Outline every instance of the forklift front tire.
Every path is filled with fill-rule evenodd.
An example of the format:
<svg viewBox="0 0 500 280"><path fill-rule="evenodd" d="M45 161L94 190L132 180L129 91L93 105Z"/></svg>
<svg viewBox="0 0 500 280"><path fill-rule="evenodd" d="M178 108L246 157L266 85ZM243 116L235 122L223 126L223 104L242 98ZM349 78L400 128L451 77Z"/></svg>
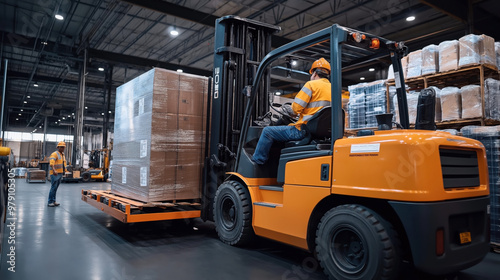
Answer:
<svg viewBox="0 0 500 280"><path fill-rule="evenodd" d="M82 182L89 182L91 178L91 177L90 173L86 172L82 174Z"/></svg>
<svg viewBox="0 0 500 280"><path fill-rule="evenodd" d="M239 182L235 181L225 181L217 190L214 203L214 219L217 233L221 241L227 244L240 246L249 243L254 235L252 227L252 212L250 195L246 187Z"/></svg>
<svg viewBox="0 0 500 280"><path fill-rule="evenodd" d="M325 273L332 279L398 279L401 262L401 243L392 225L372 210L363 206L362 205L342 205L328 211L323 217L318 227L316 238L316 247L317 257Z"/></svg>

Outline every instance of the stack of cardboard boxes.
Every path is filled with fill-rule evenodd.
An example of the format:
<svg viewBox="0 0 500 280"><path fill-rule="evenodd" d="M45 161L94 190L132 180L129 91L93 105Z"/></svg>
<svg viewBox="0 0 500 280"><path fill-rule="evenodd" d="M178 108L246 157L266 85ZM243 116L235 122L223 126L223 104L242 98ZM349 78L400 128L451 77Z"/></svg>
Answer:
<svg viewBox="0 0 500 280"><path fill-rule="evenodd" d="M113 171L112 192L145 202L196 199L200 198L201 179L204 155L207 111L208 78L155 68L119 87L116 96L113 161Z"/></svg>

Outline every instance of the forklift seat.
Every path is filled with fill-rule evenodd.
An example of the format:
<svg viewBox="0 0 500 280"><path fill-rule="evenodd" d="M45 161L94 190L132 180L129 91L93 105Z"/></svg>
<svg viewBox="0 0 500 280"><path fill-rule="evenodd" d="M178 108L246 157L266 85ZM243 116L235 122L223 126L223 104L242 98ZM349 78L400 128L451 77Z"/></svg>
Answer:
<svg viewBox="0 0 500 280"><path fill-rule="evenodd" d="M286 143L285 147L294 147L308 145L315 141L323 140L327 139L331 137L331 106L327 106L322 108L311 117L307 123L301 125L301 130L306 130L306 135L303 139L296 141L291 141Z"/></svg>

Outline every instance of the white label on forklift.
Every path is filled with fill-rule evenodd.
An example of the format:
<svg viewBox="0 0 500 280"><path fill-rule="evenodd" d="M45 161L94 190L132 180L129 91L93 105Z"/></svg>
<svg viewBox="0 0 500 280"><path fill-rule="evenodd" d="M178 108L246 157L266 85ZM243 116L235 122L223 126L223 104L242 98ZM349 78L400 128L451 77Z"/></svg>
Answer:
<svg viewBox="0 0 500 280"><path fill-rule="evenodd" d="M147 186L147 167L141 167L140 170L140 184L141 188L143 186Z"/></svg>
<svg viewBox="0 0 500 280"><path fill-rule="evenodd" d="M140 145L140 158L143 158L147 156L147 140L141 140Z"/></svg>
<svg viewBox="0 0 500 280"><path fill-rule="evenodd" d="M395 71L397 72L394 72L394 76L396 88L401 88L401 85L400 76L399 72Z"/></svg>
<svg viewBox="0 0 500 280"><path fill-rule="evenodd" d="M127 179L126 181L127 173L127 169L126 167L122 167L122 184L126 184L126 183Z"/></svg>
<svg viewBox="0 0 500 280"><path fill-rule="evenodd" d="M362 153L379 152L380 150L380 143L376 143L378 144L352 144L350 153Z"/></svg>
<svg viewBox="0 0 500 280"><path fill-rule="evenodd" d="M142 99L139 99L139 111L138 115L142 115L144 112L144 98L140 98Z"/></svg>

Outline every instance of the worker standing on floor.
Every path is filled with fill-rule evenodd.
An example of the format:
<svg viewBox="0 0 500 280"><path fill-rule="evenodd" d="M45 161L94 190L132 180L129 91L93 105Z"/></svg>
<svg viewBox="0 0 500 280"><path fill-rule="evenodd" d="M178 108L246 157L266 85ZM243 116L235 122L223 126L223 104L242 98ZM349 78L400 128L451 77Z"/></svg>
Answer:
<svg viewBox="0 0 500 280"><path fill-rule="evenodd" d="M60 141L57 146L57 151L53 152L49 158L50 166L49 168L50 170L51 188L49 193L48 202L49 207L59 206L60 204L56 202L56 196L57 190L59 186L65 171L66 161L65 157L64 152L66 146L65 142Z"/></svg>
<svg viewBox="0 0 500 280"><path fill-rule="evenodd" d="M298 115L299 119L295 124L291 124L287 126L269 126L264 128L259 140L255 151L252 158L253 163L263 164L267 161L269 152L274 141L278 141L283 142L295 140L300 140L306 136L306 131L301 130L301 125L306 123L311 117L323 107L331 105L331 85L329 79L331 68L329 63L324 58L320 58L313 63L310 72L311 76L310 81L306 83L296 96L291 107L285 107L284 109L289 115L294 116Z"/></svg>

